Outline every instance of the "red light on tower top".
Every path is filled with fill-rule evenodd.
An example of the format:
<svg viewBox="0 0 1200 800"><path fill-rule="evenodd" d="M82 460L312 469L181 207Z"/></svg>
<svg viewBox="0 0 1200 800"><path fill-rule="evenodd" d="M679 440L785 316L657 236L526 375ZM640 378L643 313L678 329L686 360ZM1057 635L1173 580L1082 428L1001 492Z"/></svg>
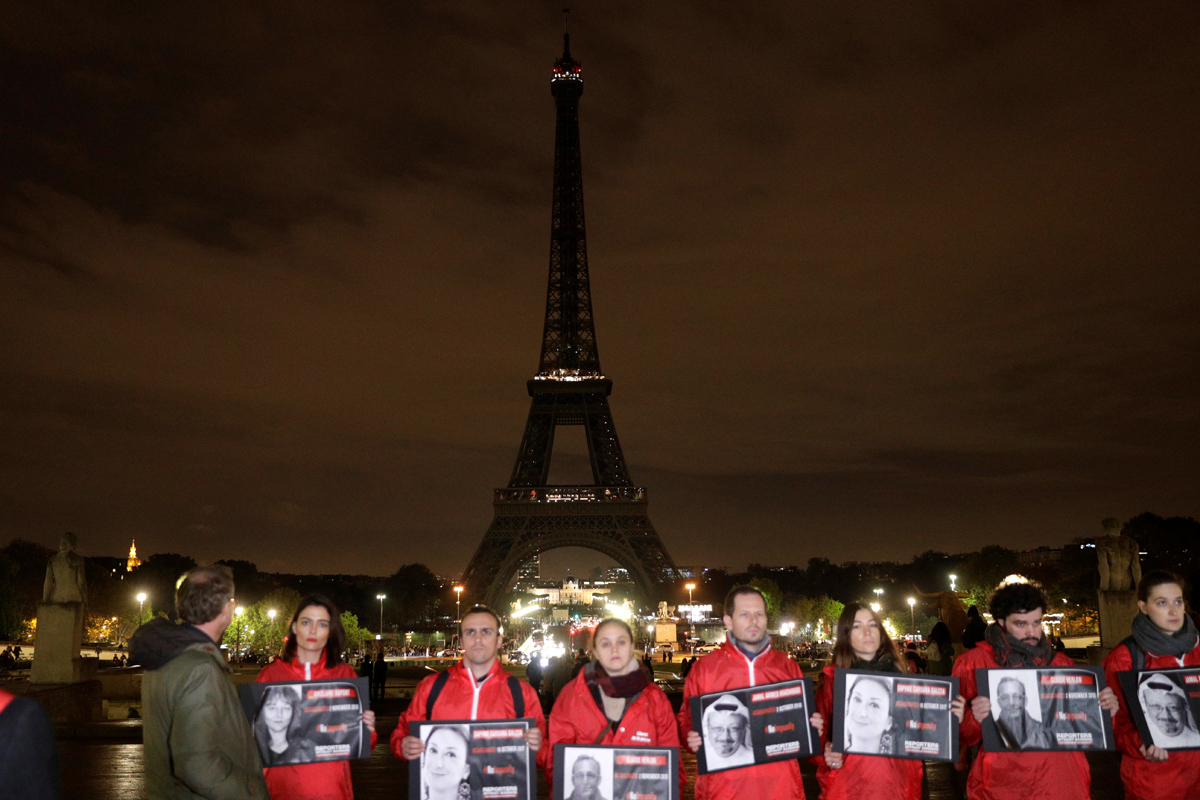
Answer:
<svg viewBox="0 0 1200 800"><path fill-rule="evenodd" d="M581 86L583 82L581 64L572 58L569 48L569 33L564 33L564 51L562 57L555 62L552 73L552 85L561 82L570 82Z"/></svg>

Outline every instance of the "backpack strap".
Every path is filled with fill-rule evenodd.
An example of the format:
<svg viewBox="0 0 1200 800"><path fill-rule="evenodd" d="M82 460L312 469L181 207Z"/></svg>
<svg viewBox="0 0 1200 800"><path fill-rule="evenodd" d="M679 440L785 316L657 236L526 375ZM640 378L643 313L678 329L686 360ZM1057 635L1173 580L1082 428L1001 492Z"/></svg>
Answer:
<svg viewBox="0 0 1200 800"><path fill-rule="evenodd" d="M608 734L613 731L617 723L610 720L606 726L595 739L592 744L596 746L600 745Z"/></svg>
<svg viewBox="0 0 1200 800"><path fill-rule="evenodd" d="M448 681L449 677L449 670L438 673L433 683L428 697L426 703L426 721L431 720L434 706L438 697Z"/></svg>
<svg viewBox="0 0 1200 800"><path fill-rule="evenodd" d="M512 696L515 714L515 718L518 719L525 717L525 701L520 680L514 676L509 675L507 681Z"/></svg>
<svg viewBox="0 0 1200 800"><path fill-rule="evenodd" d="M525 717L525 701L520 680L510 674L507 681L512 696L515 714L515 718L519 719ZM435 678L426 702L426 720L431 720L434 706L438 697L448 681L449 677L449 671L443 671Z"/></svg>
<svg viewBox="0 0 1200 800"><path fill-rule="evenodd" d="M1130 653L1132 664L1133 671L1141 671L1146 669L1146 655L1144 650L1137 643L1133 636L1129 635L1118 644L1125 646Z"/></svg>

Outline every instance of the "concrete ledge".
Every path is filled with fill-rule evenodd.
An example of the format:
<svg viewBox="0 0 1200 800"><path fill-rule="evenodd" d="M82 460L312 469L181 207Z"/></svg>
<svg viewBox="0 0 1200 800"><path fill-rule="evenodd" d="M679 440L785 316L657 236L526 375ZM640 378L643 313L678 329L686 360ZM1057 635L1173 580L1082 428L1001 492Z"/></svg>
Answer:
<svg viewBox="0 0 1200 800"><path fill-rule="evenodd" d="M125 721L69 724L55 724L55 738L60 739L91 739L118 740L129 743L141 743L143 738L142 720L129 720Z"/></svg>
<svg viewBox="0 0 1200 800"><path fill-rule="evenodd" d="M102 719L102 683L96 679L89 682L61 684L35 684L22 681L12 682L4 687L11 692L30 698L41 704L52 722L70 724L97 722Z"/></svg>

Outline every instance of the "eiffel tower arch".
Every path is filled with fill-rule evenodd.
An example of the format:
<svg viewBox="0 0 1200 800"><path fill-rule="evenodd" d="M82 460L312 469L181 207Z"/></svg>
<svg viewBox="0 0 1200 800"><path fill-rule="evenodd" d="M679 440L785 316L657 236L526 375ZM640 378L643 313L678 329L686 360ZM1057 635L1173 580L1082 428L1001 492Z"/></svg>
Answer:
<svg viewBox="0 0 1200 800"><path fill-rule="evenodd" d="M526 384L533 403L508 487L494 490L494 518L462 577L469 598L495 606L511 587L520 565L541 553L563 547L581 547L605 554L626 569L648 602L656 598L679 577L674 564L647 513L648 490L632 485L608 404L613 382L601 372L593 318L586 248L578 112L583 86L581 65L570 56L568 35L564 35L564 54L555 63L550 84L557 108L549 275L545 321L538 373ZM583 425L594 482L589 485L554 486L547 484L556 427L563 425Z"/></svg>

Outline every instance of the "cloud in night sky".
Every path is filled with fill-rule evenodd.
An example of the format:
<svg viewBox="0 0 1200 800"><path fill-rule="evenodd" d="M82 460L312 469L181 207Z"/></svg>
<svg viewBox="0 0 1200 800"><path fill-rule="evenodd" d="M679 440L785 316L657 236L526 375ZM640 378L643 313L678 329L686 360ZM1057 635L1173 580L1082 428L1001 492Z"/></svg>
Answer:
<svg viewBox="0 0 1200 800"><path fill-rule="evenodd" d="M678 564L803 563L807 558L904 559L929 547L958 552L995 542L1024 548L1098 533L1104 516L1197 515L1200 283L1194 230L1200 172L1200 10L1172 3L872 3L851 7L810 1L735 8L720 3L586 3L573 9L572 51L585 70L581 123L591 271L601 362L614 383L613 412L634 480L651 490L650 513ZM84 554L121 554L135 536L140 550L254 560L264 569L382 573L416 560L448 575L462 570L491 518L491 488L506 484L529 407L523 383L536 369L545 296L554 111L548 69L561 50L559 7L547 4L189 3L116 9L78 3L8 5L0 14L0 281L0 535L53 543L65 528L79 532ZM579 474L581 448L555 462Z"/></svg>

